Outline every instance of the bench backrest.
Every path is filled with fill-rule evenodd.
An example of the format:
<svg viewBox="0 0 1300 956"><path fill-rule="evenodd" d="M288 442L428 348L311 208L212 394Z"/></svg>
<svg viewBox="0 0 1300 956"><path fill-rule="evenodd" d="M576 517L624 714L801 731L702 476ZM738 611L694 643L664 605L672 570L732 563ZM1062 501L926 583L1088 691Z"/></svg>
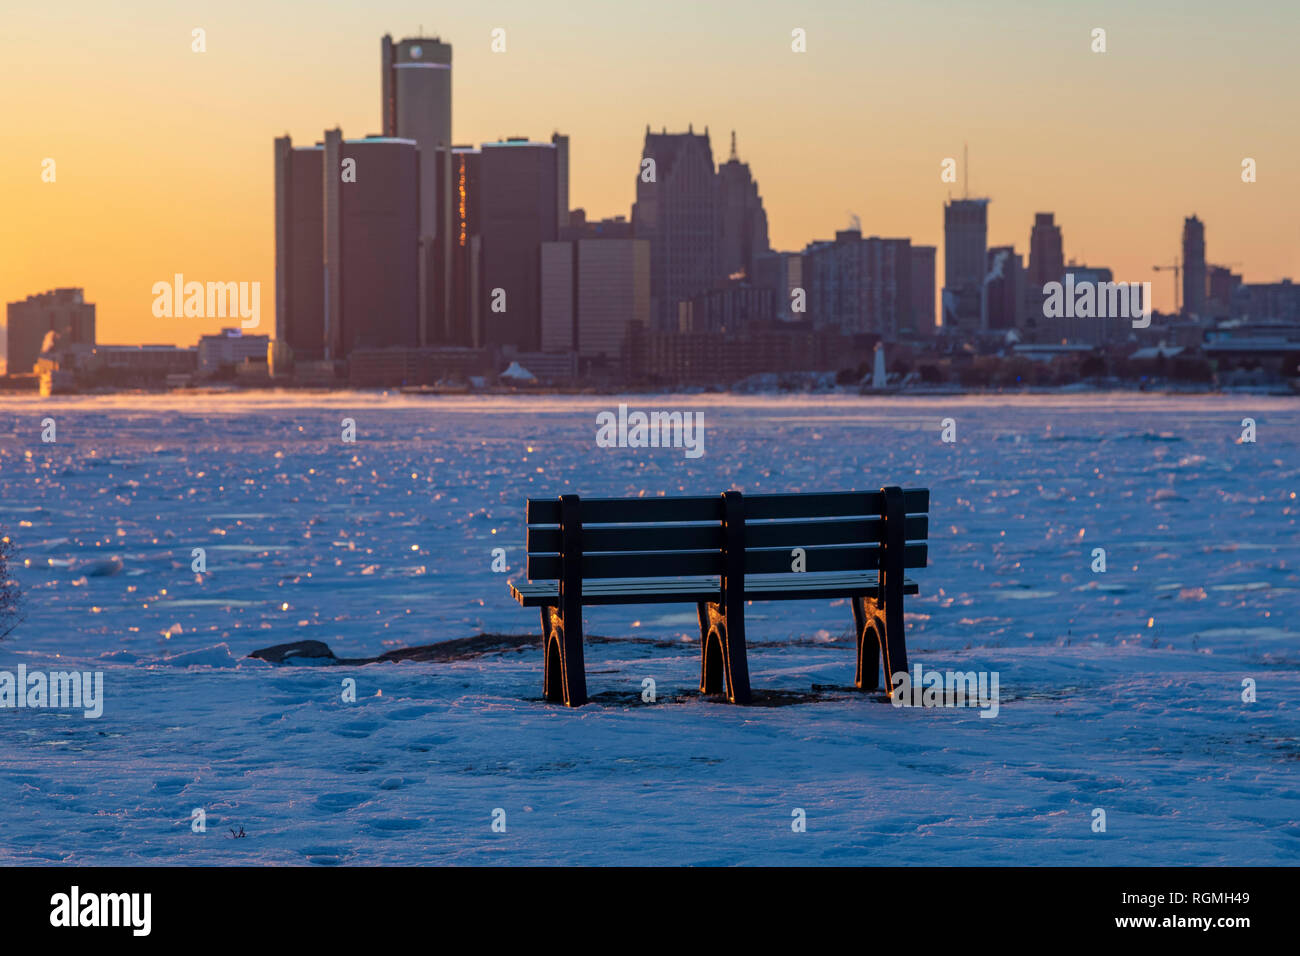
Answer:
<svg viewBox="0 0 1300 956"><path fill-rule="evenodd" d="M881 491L742 495L736 491L713 497L527 499L527 575L530 580L563 579L566 541L580 557L581 578L633 578L736 574L743 550L743 575L792 572L792 549L803 548L805 573L879 570L887 551L894 548L902 558L898 568L924 568L927 556L929 490L886 488Z"/></svg>

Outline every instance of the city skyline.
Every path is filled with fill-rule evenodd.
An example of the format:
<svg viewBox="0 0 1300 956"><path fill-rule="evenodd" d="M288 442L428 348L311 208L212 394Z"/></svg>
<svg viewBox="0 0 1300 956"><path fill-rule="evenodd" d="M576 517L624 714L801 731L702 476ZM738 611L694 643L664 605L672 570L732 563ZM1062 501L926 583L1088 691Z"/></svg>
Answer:
<svg viewBox="0 0 1300 956"><path fill-rule="evenodd" d="M876 19L837 3L812 13L763 3L694 12L691 19L647 17L648 47L663 55L625 58L599 38L627 27L609 10L567 28L517 4L422 25L457 50L452 141L477 145L517 134L545 140L557 129L570 137L570 203L593 219L630 214L645 127L711 131L715 164L724 161L731 130L762 192L773 248L796 252L861 218L864 236L903 237L943 250L943 203L964 193L990 197L988 243L1027 253L1035 213L1051 211L1064 234L1065 259L1111 269L1117 281L1153 281L1156 309L1174 311L1174 285L1150 268L1180 254L1182 221L1193 214L1206 224L1207 262L1230 263L1252 283L1297 275L1296 133L1278 128L1268 96L1285 78L1283 31L1268 32L1248 50L1233 50L1221 40L1247 16L1296 16L1278 6L1246 5L1229 16L1199 4L1200 20L1162 21L1159 6L1138 13L1107 3L1080 15L1049 10L1030 28L1014 16L1023 4L999 3L986 18L961 4L925 21L915 10L883 7ZM46 289L78 285L97 305L101 341L191 344L229 321L157 319L150 312L152 284L179 271L202 280L262 282L264 303L274 302L273 180L266 161L267 142L288 132L296 143L315 143L323 129L341 127L350 138L383 131L374 45L382 34L415 35L423 13L412 3L364 13L326 6L312 23L289 23L278 9L264 28L250 25L251 9L238 5L209 19L165 10L130 23L143 32L130 65L92 43L58 78L39 74L38 39L58 21L50 11L15 14L1 71L15 99L0 163L11 227L0 242L0 296L9 302ZM985 96L1007 85L1011 68L1040 70L1042 80L1013 99ZM961 159L964 142L972 159L955 184L940 181L942 159ZM1108 52L1091 53L1088 36L1096 24L1107 28ZM1258 182L1242 183L1239 164L1247 156L1258 162ZM790 29L806 29L808 53L790 51ZM83 24L112 30L103 13L86 6ZM506 53L491 53L491 29L506 29ZM205 28L206 53L191 53L191 29ZM1124 88L1140 81L1146 93L1137 109ZM1169 107L1180 98L1199 104L1189 117ZM259 333L273 332L274 309L264 307ZM742 64L750 85L740 89L728 66ZM57 180L41 181L45 158L56 160ZM229 102L215 118L193 106ZM891 96L870 97L873 80ZM615 82L589 82L601 70Z"/></svg>

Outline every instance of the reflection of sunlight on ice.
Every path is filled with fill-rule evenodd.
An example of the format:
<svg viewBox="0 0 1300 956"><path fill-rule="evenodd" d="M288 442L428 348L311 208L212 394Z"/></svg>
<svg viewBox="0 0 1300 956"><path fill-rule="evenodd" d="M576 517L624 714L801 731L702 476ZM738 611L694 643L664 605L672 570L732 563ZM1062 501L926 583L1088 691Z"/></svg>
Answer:
<svg viewBox="0 0 1300 956"><path fill-rule="evenodd" d="M853 489L896 483L932 488L930 567L915 573L922 593L908 603L910 630L932 645L1033 641L1033 635L1112 643L1156 631L1164 642L1214 620L1242 624L1241 642L1297 580L1278 557L1295 537L1294 467L1280 467L1294 449L1267 439L1296 432L1296 401L1252 396L1058 395L861 398L846 395L420 396L292 391L155 396L133 395L0 398L0 524L18 531L25 588L38 597L23 636L28 647L94 653L147 644L176 624L167 644L198 648L225 640L238 652L278 641L322 639L341 653L371 652L379 642L419 644L481 632L528 633L538 623L509 600L503 575L490 571L490 549L501 546L515 569L523 551L523 499L561 494L643 496ZM708 409L705 457L688 460L676 449L594 449L595 414L622 401L646 408ZM844 602L752 607L750 640L843 633L850 615ZM603 633L638 632L672 639L696 627L694 609L602 609ZM36 411L63 416L58 445L33 447L29 418ZM1245 412L1262 423L1259 445L1234 445ZM957 444L940 443L937 423L948 415L962 422ZM1105 574L1090 574L1088 550L1106 546L1112 563ZM356 420L357 443L341 444L337 423L345 416ZM963 620L963 609L992 605L995 620ZM191 548L207 549L207 569L192 573ZM152 596L142 603L131 579Z"/></svg>

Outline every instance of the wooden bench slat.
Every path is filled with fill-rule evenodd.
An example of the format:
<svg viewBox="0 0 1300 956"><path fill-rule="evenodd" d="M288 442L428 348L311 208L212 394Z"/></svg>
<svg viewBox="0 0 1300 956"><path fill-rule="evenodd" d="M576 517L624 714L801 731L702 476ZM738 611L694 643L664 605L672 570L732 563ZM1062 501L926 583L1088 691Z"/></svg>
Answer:
<svg viewBox="0 0 1300 956"><path fill-rule="evenodd" d="M811 520L776 522L746 521L746 548L782 547L786 548L852 544L878 543L881 539L883 519L876 517L857 517L843 520ZM924 541L928 536L928 515L908 515L905 520L905 536L908 541Z"/></svg>
<svg viewBox="0 0 1300 956"><path fill-rule="evenodd" d="M878 578L873 572L845 574L799 574L762 575L747 578L746 599L759 601L775 601L859 596L876 597ZM642 579L631 582L609 579L590 583L584 591L584 604L616 605L660 603L694 603L719 600L719 578L696 578L688 580ZM512 583L511 590L516 601L525 607L554 606L558 600L558 583L552 581ZM909 579L903 584L906 595L920 592L917 583Z"/></svg>
<svg viewBox="0 0 1300 956"><path fill-rule="evenodd" d="M720 595L720 582L718 578L701 578L673 581L660 578L642 582L640 587L628 587L618 581L593 581L584 586L583 605L615 605L669 603L693 603L717 601ZM540 607L555 606L558 601L558 583L553 581L523 582L511 585L512 594L517 602L526 607Z"/></svg>
<svg viewBox="0 0 1300 956"><path fill-rule="evenodd" d="M722 521L722 496L703 497L607 498L581 498L581 513L583 525L611 523L685 522L709 522ZM543 524L554 525L559 523L559 502L552 499L528 499L526 506L526 523L530 525Z"/></svg>
<svg viewBox="0 0 1300 956"><path fill-rule="evenodd" d="M582 531L582 545L584 552L720 550L722 545L722 529L720 524L694 525L663 524L648 526L588 526L584 523ZM561 537L559 528L527 528L526 551L533 553L558 553L561 549Z"/></svg>
<svg viewBox="0 0 1300 956"><path fill-rule="evenodd" d="M879 568L883 550L878 546L869 545L864 546L804 548L805 573L837 571L875 570ZM793 558L790 549L779 548L768 550L747 550L745 555L746 591L748 591L748 575L791 572ZM926 544L908 544L904 548L904 568L921 568L926 566L928 554Z"/></svg>
<svg viewBox="0 0 1300 956"><path fill-rule="evenodd" d="M581 500L582 524L710 521L720 521L722 516L722 496L687 496L682 497L626 498L585 498ZM746 520L827 518L879 515L883 505L883 497L880 491L818 493L756 494L744 498ZM557 499L530 499L526 503L526 523L530 525L554 525L559 523L559 507ZM904 509L909 514L923 514L929 511L929 489L904 489Z"/></svg>
<svg viewBox="0 0 1300 956"><path fill-rule="evenodd" d="M693 551L689 552L635 552L582 554L581 573L583 578L675 577L722 574L722 551ZM527 577L531 580L558 578L561 570L561 559L559 555L543 554L528 554L527 559Z"/></svg>
<svg viewBox="0 0 1300 956"><path fill-rule="evenodd" d="M713 550L722 548L722 530L720 525L662 525L583 526L583 551L588 552ZM746 547L759 548L878 543L881 535L882 518L860 517L843 520L819 520L746 523ZM527 529L526 550L532 553L558 553L562 547L559 528L534 527ZM905 538L910 541L924 541L928 535L928 516L911 514L905 520Z"/></svg>
<svg viewBox="0 0 1300 956"><path fill-rule="evenodd" d="M878 597L878 576L873 572L854 574L829 574L793 573L781 575L759 575L746 577L746 596L747 600L762 601L797 600L857 596ZM915 581L904 579L904 594L919 594L919 587Z"/></svg>
<svg viewBox="0 0 1300 956"><path fill-rule="evenodd" d="M758 494L746 496L744 500L746 521L785 518L829 518L880 514L883 506L883 494L878 491L862 492L797 493L772 495ZM909 514L927 513L929 508L929 489L905 489L903 493L904 509Z"/></svg>
<svg viewBox="0 0 1300 956"><path fill-rule="evenodd" d="M665 552L648 552L583 553L580 573L583 579L653 577L677 577L722 574L723 554L719 551ZM841 571L872 571L879 568L882 550L878 545L804 548L806 573ZM773 549L746 549L744 566L746 575L791 572L793 549L777 548ZM562 562L559 554L528 554L526 572L530 580L554 579L560 577ZM927 544L907 544L904 549L904 568L922 568L926 566L928 555Z"/></svg>

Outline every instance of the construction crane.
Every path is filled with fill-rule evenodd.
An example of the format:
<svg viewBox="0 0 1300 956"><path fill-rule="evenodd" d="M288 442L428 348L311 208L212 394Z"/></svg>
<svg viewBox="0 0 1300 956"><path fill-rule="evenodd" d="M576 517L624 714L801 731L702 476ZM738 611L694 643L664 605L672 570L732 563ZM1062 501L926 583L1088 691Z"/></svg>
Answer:
<svg viewBox="0 0 1300 956"><path fill-rule="evenodd" d="M1180 277L1182 270L1182 266L1176 257L1173 264L1163 266L1157 265L1151 267L1156 271L1172 271L1174 279L1175 303L1175 313L1181 313L1181 290Z"/></svg>

